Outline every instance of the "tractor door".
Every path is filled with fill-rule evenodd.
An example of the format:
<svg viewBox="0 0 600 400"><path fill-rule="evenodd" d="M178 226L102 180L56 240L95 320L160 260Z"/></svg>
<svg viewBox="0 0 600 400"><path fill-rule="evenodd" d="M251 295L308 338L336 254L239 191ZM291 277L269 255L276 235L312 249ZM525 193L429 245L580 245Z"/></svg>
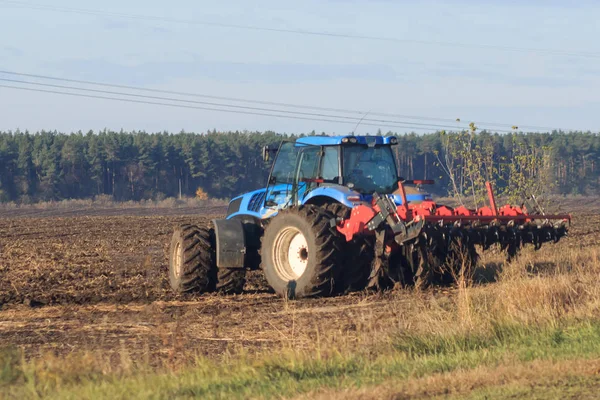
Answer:
<svg viewBox="0 0 600 400"><path fill-rule="evenodd" d="M291 204L294 181L299 149L293 142L284 142L280 146L269 177L266 192L265 203L265 207L275 211Z"/></svg>
<svg viewBox="0 0 600 400"><path fill-rule="evenodd" d="M315 146L299 145L292 142L286 142L281 145L271 171L267 188L267 194L265 198L265 207L275 210L299 204L301 198L317 184L314 180L319 172L319 165L322 152L320 146Z"/></svg>
<svg viewBox="0 0 600 400"><path fill-rule="evenodd" d="M299 154L295 180L295 193L292 198L293 204L297 205L300 204L300 200L311 190L315 188L318 184L315 180L318 178L319 168L322 152L322 148L319 146L306 146L301 149Z"/></svg>

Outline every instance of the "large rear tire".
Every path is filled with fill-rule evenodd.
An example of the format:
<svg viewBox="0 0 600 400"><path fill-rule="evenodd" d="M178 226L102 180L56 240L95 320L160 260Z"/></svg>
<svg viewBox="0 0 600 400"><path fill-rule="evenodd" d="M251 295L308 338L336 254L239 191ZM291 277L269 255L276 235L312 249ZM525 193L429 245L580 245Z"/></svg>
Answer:
<svg viewBox="0 0 600 400"><path fill-rule="evenodd" d="M178 227L173 234L169 254L169 279L172 289L178 293L200 293L210 291L213 286L213 277L216 267L215 263L214 240L214 230L207 228L203 228L193 225L186 224Z"/></svg>
<svg viewBox="0 0 600 400"><path fill-rule="evenodd" d="M344 267L342 280L344 284L344 291L349 292L360 291L366 289L369 283L369 279L372 272L375 255L374 241L373 238L363 237L358 237L349 242L345 243L345 249L346 259Z"/></svg>
<svg viewBox="0 0 600 400"><path fill-rule="evenodd" d="M334 215L317 206L304 206L282 211L272 219L265 231L262 243L262 257L264 274L269 284L278 294L288 298L330 296L336 293L336 284L340 273L342 250L342 238L329 224Z"/></svg>
<svg viewBox="0 0 600 400"><path fill-rule="evenodd" d="M364 290L368 285L374 259L374 241L372 237L358 236L350 242L343 241L342 245L343 249L343 256L339 291L345 293ZM351 209L343 204L336 203L325 204L325 209L334 214L335 217L345 219L350 218Z"/></svg>

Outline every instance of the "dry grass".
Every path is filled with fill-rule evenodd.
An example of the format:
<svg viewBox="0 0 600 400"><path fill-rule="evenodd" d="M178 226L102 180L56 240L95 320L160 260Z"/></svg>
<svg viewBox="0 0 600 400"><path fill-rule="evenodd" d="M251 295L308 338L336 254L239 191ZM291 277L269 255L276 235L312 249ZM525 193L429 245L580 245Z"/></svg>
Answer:
<svg viewBox="0 0 600 400"><path fill-rule="evenodd" d="M162 199L152 200L128 201L115 201L112 196L106 195L100 195L90 199L68 199L56 201L47 201L28 204L21 204L13 202L0 203L0 211L23 210L77 210L93 208L106 209L165 208L197 207L216 206L222 206L227 205L228 201L221 199L212 199L192 197L185 197L181 199L171 197Z"/></svg>
<svg viewBox="0 0 600 400"><path fill-rule="evenodd" d="M247 342L239 339L249 335L235 331L223 332L219 324L212 327L213 333L203 339L230 342L228 349L212 362L197 353L183 363L178 354L193 351L187 342L178 340L191 327L181 320L165 332L163 350L170 354L159 369L149 369L149 356L134 355L124 340L111 357L81 349L71 355L58 357L48 353L28 361L17 362L23 373L6 380L14 392L33 384L38 392L60 397L60 393L97 395L100 388L122 385L125 394L150 378L160 396L205 397L216 398L257 396L266 397L303 392L323 398L401 398L458 395L495 386L533 384L557 378L567 379L571 376L592 376L600 365L587 357L600 357L597 334L600 330L600 289L597 284L600 273L600 247L586 247L584 251L564 245L557 249L550 246L539 252L527 251L515 262L501 266L498 255L487 255L476 274L496 275L495 282L481 285L464 278L454 289L433 291L401 291L380 295L365 294L316 302L275 302L264 315L254 314L258 326L271 332L263 350L248 351Z"/></svg>
<svg viewBox="0 0 600 400"><path fill-rule="evenodd" d="M554 379L555 375L591 377L600 355L600 241L595 214L577 223L570 237L556 245L546 245L539 251L525 250L517 260L506 265L501 254L493 251L487 253L474 273L460 276L456 287L427 290L399 290L382 294L359 293L341 297L287 302L265 292L228 297L202 296L191 302L166 301L149 304L122 304L72 305L32 308L7 303L0 313L0 345L17 345L23 351L0 356L0 399L3 392L19 397L70 397L74 398L115 397L195 397L218 398L277 397L308 393L309 397L399 398L458 395L494 386L521 385ZM70 276L73 268L64 261L71 243L60 237L61 246L44 265L42 255L31 253L31 264L41 271L27 284L40 283L42 289L54 290L47 265ZM154 238L159 230L149 227L143 237L120 234L132 254L149 247L148 240L156 240L156 269L160 269L162 237ZM97 238L89 234L83 244L117 233L122 225L138 235L141 231L131 218L128 224L103 225ZM24 248L32 247L47 235L36 222L34 238ZM123 264L123 270L131 272L131 264L147 271L142 257ZM84 246L80 258L73 257L95 272L100 264L87 262ZM97 284L85 274L75 279L96 289ZM146 283L155 277L140 273L132 277ZM70 221L51 220L53 229ZM4 226L22 226L23 221L9 221ZM115 280L120 288L126 280ZM155 220L139 217L144 223Z"/></svg>
<svg viewBox="0 0 600 400"><path fill-rule="evenodd" d="M390 301L389 305L395 312L396 317L387 333L391 338L395 334L407 332L413 335L432 335L436 336L482 334L493 331L498 324L510 324L526 326L558 326L566 320L583 320L600 316L600 285L596 285L600 278L600 247L588 247L582 250L565 246L559 248L548 246L539 251L525 250L519 259L511 263L501 263L502 254L483 256L482 264L475 273L475 278L486 275L495 282L486 284L474 283L465 277L459 277L457 286L447 294L415 291L411 295L411 300Z"/></svg>

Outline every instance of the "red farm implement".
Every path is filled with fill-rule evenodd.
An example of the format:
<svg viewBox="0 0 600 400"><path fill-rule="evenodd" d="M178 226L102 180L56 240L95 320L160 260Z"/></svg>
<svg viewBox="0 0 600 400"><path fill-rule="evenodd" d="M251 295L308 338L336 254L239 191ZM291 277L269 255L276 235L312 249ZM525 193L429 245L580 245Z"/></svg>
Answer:
<svg viewBox="0 0 600 400"><path fill-rule="evenodd" d="M571 215L549 215L537 213L530 214L525 207L507 205L497 208L492 185L487 181L489 205L476 209L469 209L464 206L453 208L427 200L411 204L407 199L404 184L429 184L433 181L406 181L398 183L402 202L399 206L387 196L374 195L371 204L361 204L354 207L348 218L337 218L336 229L350 242L360 237L375 236L375 254L370 280L371 286L379 286L384 282L393 282L426 284L436 277L458 275L461 268L472 266L478 261L477 245L486 250L493 245L499 245L501 250L506 251L508 260L513 259L524 245L531 244L537 250L546 242L556 243L568 233L567 226L571 220ZM389 263L394 259L399 264L395 267ZM400 261L394 254L399 254Z"/></svg>

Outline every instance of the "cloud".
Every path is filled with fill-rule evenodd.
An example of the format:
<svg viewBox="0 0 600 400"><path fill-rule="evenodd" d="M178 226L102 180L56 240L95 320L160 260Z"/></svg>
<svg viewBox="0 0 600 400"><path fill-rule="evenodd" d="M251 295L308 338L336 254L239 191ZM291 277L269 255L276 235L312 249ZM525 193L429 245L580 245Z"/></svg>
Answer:
<svg viewBox="0 0 600 400"><path fill-rule="evenodd" d="M3 46L0 50L5 54L9 56L16 57L20 57L24 56L25 53L20 49L12 46Z"/></svg>
<svg viewBox="0 0 600 400"><path fill-rule="evenodd" d="M514 73L517 71L512 71L502 70L497 67L483 64L480 69L469 66L460 66L460 64L447 64L442 66L437 66L433 68L428 68L424 73L441 78L463 78L481 80L493 84L500 84L520 86L541 87L581 87L588 84L587 79L580 75L576 76L572 75L571 76L552 74L548 74L549 71L542 71L538 74L534 75L521 73Z"/></svg>
<svg viewBox="0 0 600 400"><path fill-rule="evenodd" d="M119 30L126 29L130 28L130 24L126 22L117 20L107 20L103 25L105 29L112 30Z"/></svg>
<svg viewBox="0 0 600 400"><path fill-rule="evenodd" d="M392 67L378 64L327 64L305 63L256 63L209 61L199 59L190 61L147 62L134 65L126 65L103 60L87 59L72 59L62 61L56 65L63 75L83 79L91 79L109 82L140 85L161 84L173 78L182 79L208 79L220 81L239 83L246 83L250 82L284 84L345 79L388 81L397 81L402 79Z"/></svg>
<svg viewBox="0 0 600 400"><path fill-rule="evenodd" d="M173 30L165 28L164 26L152 26L150 29L151 32L157 34L169 34L173 33Z"/></svg>

